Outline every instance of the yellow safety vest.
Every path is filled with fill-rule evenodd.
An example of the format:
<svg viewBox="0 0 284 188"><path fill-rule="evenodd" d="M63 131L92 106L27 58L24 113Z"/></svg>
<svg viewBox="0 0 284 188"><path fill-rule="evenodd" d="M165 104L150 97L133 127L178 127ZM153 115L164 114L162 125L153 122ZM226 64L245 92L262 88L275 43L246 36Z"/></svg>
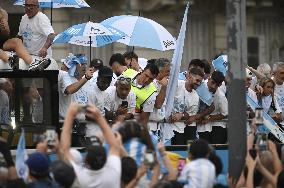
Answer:
<svg viewBox="0 0 284 188"><path fill-rule="evenodd" d="M133 81L132 79L131 85L131 91L133 91L135 93L136 97L136 112L141 112L141 107L144 103L151 95L157 91L155 86L152 82L148 87L144 88L145 87L140 88L136 87L133 83ZM131 79L135 78L138 73L138 72L132 69L126 69L122 74L123 76L131 78Z"/></svg>

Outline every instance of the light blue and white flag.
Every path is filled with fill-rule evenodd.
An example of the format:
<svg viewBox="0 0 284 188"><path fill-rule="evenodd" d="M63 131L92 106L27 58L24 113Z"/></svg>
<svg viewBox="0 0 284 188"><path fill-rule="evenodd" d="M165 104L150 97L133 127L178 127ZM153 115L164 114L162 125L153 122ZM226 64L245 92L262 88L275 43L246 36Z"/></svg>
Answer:
<svg viewBox="0 0 284 188"><path fill-rule="evenodd" d="M215 70L218 71L222 72L224 76L226 76L228 69L228 56L226 55L220 55L218 58L212 61L212 64Z"/></svg>
<svg viewBox="0 0 284 188"><path fill-rule="evenodd" d="M139 167L143 162L143 158L147 148L145 144L138 138L131 138L126 142L124 143L124 147L129 156L133 158L136 162L136 163Z"/></svg>
<svg viewBox="0 0 284 188"><path fill-rule="evenodd" d="M174 98L176 92L178 81L180 68L182 59L184 43L186 30L187 20L188 11L189 7L189 3L187 3L182 23L177 41L172 60L172 65L171 69L170 76L167 88L166 97L167 100L165 109L166 109L165 115L167 119L171 114L173 108Z"/></svg>
<svg viewBox="0 0 284 188"><path fill-rule="evenodd" d="M199 87L198 85L198 89L197 87L196 91L199 97L206 105L210 106L212 104L213 100L213 96L211 92L209 90L206 82L203 81Z"/></svg>
<svg viewBox="0 0 284 188"><path fill-rule="evenodd" d="M16 169L18 176L26 181L28 177L29 171L28 173L28 168L25 162L27 159L28 158L27 153L25 147L25 135L24 130L22 130L17 147L16 154Z"/></svg>
<svg viewBox="0 0 284 188"><path fill-rule="evenodd" d="M265 127L269 129L271 133L283 143L284 143L284 133L280 128L278 125L267 113L263 112L263 123ZM251 98L247 95L247 102L250 107L255 111L255 107L256 108L260 106Z"/></svg>

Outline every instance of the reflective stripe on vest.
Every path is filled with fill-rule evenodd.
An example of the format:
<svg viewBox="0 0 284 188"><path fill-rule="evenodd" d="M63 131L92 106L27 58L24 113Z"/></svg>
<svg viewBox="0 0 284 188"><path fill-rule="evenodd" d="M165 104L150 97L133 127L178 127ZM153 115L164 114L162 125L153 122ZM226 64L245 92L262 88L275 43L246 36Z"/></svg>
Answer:
<svg viewBox="0 0 284 188"><path fill-rule="evenodd" d="M141 110L141 107L144 103L153 93L157 91L155 86L152 82L147 88L142 87L141 89L132 84L134 83L131 83L131 91L133 91L135 93L136 97L136 110ZM128 77L132 79L138 74L138 72L132 69L126 69L122 74L123 76Z"/></svg>

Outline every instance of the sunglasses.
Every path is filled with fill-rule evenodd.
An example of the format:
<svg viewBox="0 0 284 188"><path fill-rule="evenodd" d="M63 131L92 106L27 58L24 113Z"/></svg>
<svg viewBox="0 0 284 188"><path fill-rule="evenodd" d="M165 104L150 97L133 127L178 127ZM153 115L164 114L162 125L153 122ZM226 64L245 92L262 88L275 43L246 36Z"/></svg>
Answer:
<svg viewBox="0 0 284 188"><path fill-rule="evenodd" d="M39 5L33 4L24 4L25 7L32 8L37 7Z"/></svg>
<svg viewBox="0 0 284 188"><path fill-rule="evenodd" d="M116 80L120 81L124 81L131 82L131 78L121 77L120 77Z"/></svg>

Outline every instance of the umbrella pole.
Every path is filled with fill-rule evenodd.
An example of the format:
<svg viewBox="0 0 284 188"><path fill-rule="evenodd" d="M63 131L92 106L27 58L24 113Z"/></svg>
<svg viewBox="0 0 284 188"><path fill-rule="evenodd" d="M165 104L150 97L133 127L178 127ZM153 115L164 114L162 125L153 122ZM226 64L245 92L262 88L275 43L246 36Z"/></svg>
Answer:
<svg viewBox="0 0 284 188"><path fill-rule="evenodd" d="M53 18L53 2L51 2L51 24L52 26Z"/></svg>
<svg viewBox="0 0 284 188"><path fill-rule="evenodd" d="M90 40L89 53L90 58L89 56L90 60L89 61L91 65L91 57L92 59L91 54L91 44L92 46L91 41L91 36L89 36Z"/></svg>

